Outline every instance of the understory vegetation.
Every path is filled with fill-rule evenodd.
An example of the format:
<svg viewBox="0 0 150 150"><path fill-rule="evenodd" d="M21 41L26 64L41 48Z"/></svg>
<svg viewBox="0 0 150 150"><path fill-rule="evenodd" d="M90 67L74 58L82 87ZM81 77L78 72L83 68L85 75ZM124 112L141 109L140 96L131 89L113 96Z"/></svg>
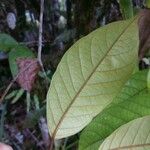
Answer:
<svg viewBox="0 0 150 150"><path fill-rule="evenodd" d="M1 0L0 7L0 111L0 142L10 145L15 150L112 150L133 149L146 150L150 149L150 64L150 0L50 0L25 0Z"/></svg>

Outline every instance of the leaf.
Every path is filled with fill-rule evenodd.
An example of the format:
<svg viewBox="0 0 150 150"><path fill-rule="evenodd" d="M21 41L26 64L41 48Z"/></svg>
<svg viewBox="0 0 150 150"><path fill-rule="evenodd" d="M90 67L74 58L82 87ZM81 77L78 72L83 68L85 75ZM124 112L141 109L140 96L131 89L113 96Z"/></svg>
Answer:
<svg viewBox="0 0 150 150"><path fill-rule="evenodd" d="M39 98L35 93L34 96L35 109L37 109L37 110L41 108L38 106L40 106L39 102Z"/></svg>
<svg viewBox="0 0 150 150"><path fill-rule="evenodd" d="M6 100L13 98L15 95L16 97L16 95L18 91L19 90L14 90L6 96L5 99Z"/></svg>
<svg viewBox="0 0 150 150"><path fill-rule="evenodd" d="M139 19L138 23L139 29L139 37L140 41L139 50L139 55L140 61L144 56L149 50L150 48L150 27L149 29L150 23L150 9L145 9L141 10Z"/></svg>
<svg viewBox="0 0 150 150"><path fill-rule="evenodd" d="M150 8L150 0L145 0L145 7Z"/></svg>
<svg viewBox="0 0 150 150"><path fill-rule="evenodd" d="M12 104L16 103L22 96L24 94L24 90L22 89L18 90L18 91L16 95L13 99L11 103Z"/></svg>
<svg viewBox="0 0 150 150"><path fill-rule="evenodd" d="M107 138L106 139L99 148L99 150L115 150L132 149L146 150L150 149L150 116L145 116L147 117L140 118L132 121L122 126L114 132Z"/></svg>
<svg viewBox="0 0 150 150"><path fill-rule="evenodd" d="M8 51L17 46L18 45L17 41L10 36L6 34L2 33L0 33L0 51Z"/></svg>
<svg viewBox="0 0 150 150"><path fill-rule="evenodd" d="M80 137L79 148L79 150L90 150L94 149L94 150L98 149L99 146L101 142L115 130L122 125L134 119L145 116L146 115L150 115L150 102L149 97L150 99L150 93L147 93L147 70L144 70L133 75L131 79L127 82L119 95L115 98L110 106L102 111L89 125L85 128Z"/></svg>
<svg viewBox="0 0 150 150"><path fill-rule="evenodd" d="M147 78L147 86L149 90L150 88L150 70L149 70Z"/></svg>
<svg viewBox="0 0 150 150"><path fill-rule="evenodd" d="M18 84L23 88L21 89L27 90L25 91L31 92L31 91L33 88L38 72L40 69L39 65L37 61L37 59L33 58L35 59L31 58L19 58L17 61L18 66L19 70L18 74L19 74L18 78L17 79ZM25 70L23 69L28 68Z"/></svg>
<svg viewBox="0 0 150 150"><path fill-rule="evenodd" d="M49 128L50 133L53 138L60 139L74 134L82 130L92 119L94 117L106 107L118 93L121 89L121 88L128 79L132 73L136 63L137 59L138 33L136 19L131 19L133 20L115 22L99 29L98 29L87 36L81 39L69 49L62 59L53 77L49 91L47 97L47 117Z"/></svg>
<svg viewBox="0 0 150 150"><path fill-rule="evenodd" d="M124 19L129 19L133 17L134 16L134 12L133 7L132 0L119 0L120 8Z"/></svg>
<svg viewBox="0 0 150 150"><path fill-rule="evenodd" d="M18 73L17 59L20 58L33 58L35 57L32 51L26 47L24 46L18 45L20 46L15 47L14 49L9 52L9 63L12 75L13 75L14 78Z"/></svg>

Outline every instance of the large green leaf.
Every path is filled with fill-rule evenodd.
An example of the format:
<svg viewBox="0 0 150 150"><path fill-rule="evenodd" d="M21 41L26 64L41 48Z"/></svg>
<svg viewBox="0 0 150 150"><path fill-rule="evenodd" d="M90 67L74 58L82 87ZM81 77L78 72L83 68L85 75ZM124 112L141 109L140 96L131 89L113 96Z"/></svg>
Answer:
<svg viewBox="0 0 150 150"><path fill-rule="evenodd" d="M121 93L116 97L110 106L102 111L85 129L82 133L80 138L79 149L82 150L97 150L101 142L108 136L116 129L122 125L134 119L145 116L146 115L150 115L150 93L147 92L147 70L136 73L136 74L133 75L131 79L127 82Z"/></svg>
<svg viewBox="0 0 150 150"><path fill-rule="evenodd" d="M13 48L18 45L18 44L15 39L14 39L10 36L6 34L2 33L0 33L0 51L8 51L12 49Z"/></svg>
<svg viewBox="0 0 150 150"><path fill-rule="evenodd" d="M99 29L98 29L87 36L81 39L69 49L62 59L53 77L49 91L47 97L47 117L49 128L50 133L52 137L58 139L66 137L74 134L78 132L84 128L92 119L94 117L106 107L118 93L121 89L121 88L131 75L136 63L137 59L138 39L138 34L137 23L136 18L131 20L125 21L121 21L113 23Z"/></svg>
<svg viewBox="0 0 150 150"><path fill-rule="evenodd" d="M126 19L132 18L134 15L132 0L119 0L120 7L123 17Z"/></svg>
<svg viewBox="0 0 150 150"><path fill-rule="evenodd" d="M99 148L99 150L132 150L149 150L150 148L150 116L145 116L147 117L140 118L132 121L122 126L114 132L107 138L106 139Z"/></svg>
<svg viewBox="0 0 150 150"><path fill-rule="evenodd" d="M18 46L14 48L14 49L9 52L9 63L11 71L11 72L14 78L17 74L18 72L18 66L16 60L19 58L33 58L35 57L32 51L25 46L18 45Z"/></svg>

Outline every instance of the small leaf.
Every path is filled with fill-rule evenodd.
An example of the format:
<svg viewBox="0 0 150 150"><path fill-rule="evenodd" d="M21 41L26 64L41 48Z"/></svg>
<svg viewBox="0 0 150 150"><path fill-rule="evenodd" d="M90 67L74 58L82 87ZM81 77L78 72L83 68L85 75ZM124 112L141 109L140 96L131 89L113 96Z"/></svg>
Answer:
<svg viewBox="0 0 150 150"><path fill-rule="evenodd" d="M5 52L10 50L17 46L18 44L14 38L13 38L9 35L2 33L0 33L0 51L5 51Z"/></svg>
<svg viewBox="0 0 150 150"><path fill-rule="evenodd" d="M9 63L12 75L13 75L14 78L18 73L17 59L20 58L33 58L35 57L32 51L26 47L24 46L18 45L20 46L15 47L14 49L9 52Z"/></svg>
<svg viewBox="0 0 150 150"><path fill-rule="evenodd" d="M37 95L35 93L34 96L34 101L36 110L40 109L40 108L39 105L40 107L39 100L39 99Z"/></svg>
<svg viewBox="0 0 150 150"><path fill-rule="evenodd" d="M124 19L129 19L133 17L134 16L134 12L133 7L132 0L119 0L119 2L122 14Z"/></svg>
<svg viewBox="0 0 150 150"><path fill-rule="evenodd" d="M24 93L24 91L25 90L22 89L18 90L18 91L16 95L13 99L11 103L12 104L16 103L21 97Z"/></svg>
<svg viewBox="0 0 150 150"><path fill-rule="evenodd" d="M5 98L7 100L12 98L17 94L18 90L13 90L12 92L8 94Z"/></svg>
<svg viewBox="0 0 150 150"><path fill-rule="evenodd" d="M122 125L134 119L145 116L146 115L150 115L150 93L147 92L147 70L144 70L133 75L131 79L126 83L120 94L116 97L111 105L107 108L102 111L85 129L82 133L80 137L79 148L79 150L85 150L98 149L99 146L101 142L115 130Z"/></svg>
<svg viewBox="0 0 150 150"><path fill-rule="evenodd" d="M26 101L27 107L26 105L27 109L27 113L31 112L30 111L31 103L31 94L28 92L26 92Z"/></svg>
<svg viewBox="0 0 150 150"><path fill-rule="evenodd" d="M64 138L74 134L80 131L100 112L109 104L118 93L121 89L124 84L130 77L137 61L138 37L137 22L135 17L134 19L126 21L121 21L113 23L99 29L98 29L87 36L81 39L69 49L62 59L55 73L51 82L51 86L48 93L47 98L47 117L49 128L50 133L53 138L58 139Z"/></svg>
<svg viewBox="0 0 150 150"><path fill-rule="evenodd" d="M19 58L17 61L18 66L19 70L18 74L19 74L18 78L17 79L18 84L25 90L29 92L31 92L32 89L34 85L38 72L40 69L39 65L37 61L37 59L29 58ZM26 67L27 69L24 72L24 70Z"/></svg>

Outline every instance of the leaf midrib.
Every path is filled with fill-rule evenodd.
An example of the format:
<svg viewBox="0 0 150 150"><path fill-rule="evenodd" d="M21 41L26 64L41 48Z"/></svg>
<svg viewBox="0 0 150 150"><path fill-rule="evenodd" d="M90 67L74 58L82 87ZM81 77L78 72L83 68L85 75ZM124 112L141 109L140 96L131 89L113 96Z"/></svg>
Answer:
<svg viewBox="0 0 150 150"><path fill-rule="evenodd" d="M103 61L108 54L112 49L113 47L116 43L126 31L132 23L136 20L137 17L136 16L134 20L133 18L133 22L132 20L127 26L117 38L114 42L110 47L104 56L95 67L91 73L87 78L77 93L74 97L71 102L66 109L59 121L53 133L52 134L52 139L55 139L55 137L59 128L59 127L61 124L63 120L70 108L73 104L76 99L83 89L90 79L95 72L98 67Z"/></svg>

